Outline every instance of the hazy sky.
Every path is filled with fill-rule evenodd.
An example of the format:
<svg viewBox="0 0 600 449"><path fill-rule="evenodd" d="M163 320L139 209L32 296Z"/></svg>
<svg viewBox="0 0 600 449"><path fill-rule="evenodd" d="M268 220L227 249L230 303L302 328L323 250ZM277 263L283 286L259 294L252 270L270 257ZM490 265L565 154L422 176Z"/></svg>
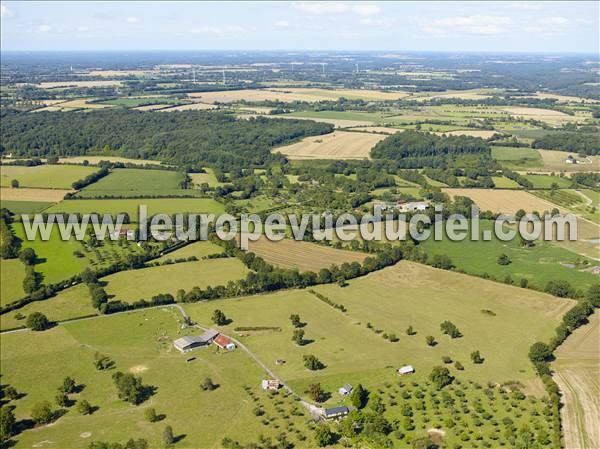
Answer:
<svg viewBox="0 0 600 449"><path fill-rule="evenodd" d="M398 50L580 52L598 53L599 47L599 2L324 2L90 2L86 1L76 2L20 2L2 1L1 6L2 50L129 50L176 49L183 50L238 49L276 50L283 49L329 50Z"/></svg>

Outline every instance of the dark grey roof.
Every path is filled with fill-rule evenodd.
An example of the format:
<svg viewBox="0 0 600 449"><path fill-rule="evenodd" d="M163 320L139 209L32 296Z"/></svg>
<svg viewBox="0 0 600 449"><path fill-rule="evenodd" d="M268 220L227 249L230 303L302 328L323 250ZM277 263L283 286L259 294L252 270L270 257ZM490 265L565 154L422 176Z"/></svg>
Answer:
<svg viewBox="0 0 600 449"><path fill-rule="evenodd" d="M194 344L201 344L205 342L200 336L184 336L174 341L174 345L178 348L184 348Z"/></svg>
<svg viewBox="0 0 600 449"><path fill-rule="evenodd" d="M219 335L219 332L213 329L208 329L198 338L200 338L205 342L209 342L211 341Z"/></svg>
<svg viewBox="0 0 600 449"><path fill-rule="evenodd" d="M326 409L325 410L325 415L327 416L331 416L350 413L349 412L349 408L345 406L340 406L338 407L334 407Z"/></svg>

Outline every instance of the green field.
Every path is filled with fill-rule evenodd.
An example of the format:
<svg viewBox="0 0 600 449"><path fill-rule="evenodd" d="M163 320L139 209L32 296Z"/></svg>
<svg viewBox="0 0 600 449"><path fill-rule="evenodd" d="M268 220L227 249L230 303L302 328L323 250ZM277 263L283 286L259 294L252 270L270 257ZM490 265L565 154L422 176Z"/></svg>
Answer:
<svg viewBox="0 0 600 449"><path fill-rule="evenodd" d="M84 178L88 175L98 170L96 167L90 167L71 165L41 165L33 167L17 166L8 166L4 165L1 167L0 186L11 186L11 180L16 179L19 183L20 187L44 188L67 189L71 189L73 182Z"/></svg>
<svg viewBox="0 0 600 449"><path fill-rule="evenodd" d="M442 356L447 355L462 362L466 368L458 377L482 382L493 381L520 380L533 386L535 391L540 391L527 354L527 349L532 342L549 338L570 301L556 299L546 295L439 270L408 262L401 263L352 281L344 289L335 284L319 286L314 289L333 301L345 305L349 311L345 314L324 303L306 290L284 292L184 306L190 315L200 323L209 323L213 309L220 308L233 322L224 328L236 335L279 375L298 391L304 391L308 384L317 380L329 391L335 391L343 384L360 382L371 387L397 380L394 370L404 364L413 364L417 372L415 380L423 380L434 365L439 364ZM309 344L299 347L291 339L292 327L288 316L293 313L300 314ZM448 319L458 326L465 337L453 340L441 335L439 324ZM316 373L306 370L302 364L302 354L314 354L327 366ZM282 332L234 332L237 326L279 326ZM387 333L395 333L401 341L393 344L366 327L368 322ZM483 365L472 365L468 354L479 349L487 359ZM432 348L425 344L425 335L434 335L440 344ZM409 324L418 332L411 338L404 333ZM492 310L497 316L492 317L482 313L482 309ZM515 348L515 351L497 351L498 346ZM275 366L275 359L284 359L286 364Z"/></svg>
<svg viewBox="0 0 600 449"><path fill-rule="evenodd" d="M291 117L310 118L317 120L322 119L348 120L357 121L368 121L376 124L382 121L381 115L377 113L346 111L302 111L300 112L295 112L287 115Z"/></svg>
<svg viewBox="0 0 600 449"><path fill-rule="evenodd" d="M559 188L567 188L571 186L571 181L567 178L562 178L557 176L547 175L525 175L524 177L528 180L533 184L533 188L538 189L547 189L551 188L553 184L557 184Z"/></svg>
<svg viewBox="0 0 600 449"><path fill-rule="evenodd" d="M511 189L520 188L520 185L516 182L510 179L503 176L492 176L492 179L497 189L498 188L502 188Z"/></svg>
<svg viewBox="0 0 600 449"><path fill-rule="evenodd" d="M36 241L28 241L22 223L15 222L13 228L16 236L22 240L22 248L30 247L34 249L39 260L35 267L35 271L43 274L43 283L47 284L61 281L81 272L89 263L89 258L77 258L73 253L77 250L83 251L81 243L74 239L64 241L61 239L59 230L55 225L52 229L49 240L43 241L38 234Z"/></svg>
<svg viewBox="0 0 600 449"><path fill-rule="evenodd" d="M162 170L124 169L115 169L110 174L80 191L77 196L84 198L109 197L148 196L191 195L195 193L193 190L185 190L180 188L180 183L184 180L184 176L181 172Z"/></svg>
<svg viewBox="0 0 600 449"><path fill-rule="evenodd" d="M180 263L120 272L108 276L102 279L107 282L106 291L117 299L130 303L140 299L149 300L152 296L162 293L169 293L175 295L180 288L188 291L197 286L203 289L209 286L225 285L230 281L244 278L249 271L237 258L223 258Z"/></svg>
<svg viewBox="0 0 600 449"><path fill-rule="evenodd" d="M138 215L138 205L147 205L148 216L161 213L170 215L178 213L195 213L220 214L224 212L224 206L221 204L211 199L199 198L172 198L156 199L152 198L150 199L122 199L100 200L65 200L49 208L47 212L79 213L86 214L96 212L102 214L110 214L115 215L122 212L127 212L133 222L137 221Z"/></svg>
<svg viewBox="0 0 600 449"><path fill-rule="evenodd" d="M0 305L4 305L24 297L25 295L22 285L23 280L25 276L25 269L23 263L18 259L0 259L0 275L1 280L0 285Z"/></svg>
<svg viewBox="0 0 600 449"><path fill-rule="evenodd" d="M223 249L219 246L209 241L201 241L186 245L182 248L166 254L157 259L156 262L163 262L167 260L173 260L181 258L186 258L194 256L199 259L206 256L223 252Z"/></svg>
<svg viewBox="0 0 600 449"><path fill-rule="evenodd" d="M211 187L215 187L222 184L217 179L212 169L208 168L205 168L206 173L188 173L196 187L199 187L201 184L206 183Z"/></svg>
<svg viewBox="0 0 600 449"><path fill-rule="evenodd" d="M0 206L7 209L13 213L17 215L22 214L33 214L41 212L55 203L48 202L30 201L21 201L3 200L0 202Z"/></svg>
<svg viewBox="0 0 600 449"><path fill-rule="evenodd" d="M467 273L480 276L486 273L503 282L507 274L511 276L514 282L518 284L522 278L527 279L530 285L543 289L549 280L563 279L569 281L573 287L580 289L586 289L598 279L591 272L585 272L562 264L577 264L586 260L592 265L592 261L579 255L558 247L548 242L537 241L533 247L527 248L521 248L519 238L506 242L500 241L494 236L492 241L471 241L468 237L460 242L453 242L445 235L441 241L435 241L432 237L421 245L430 258L437 254L449 256L457 269L462 269ZM480 224L480 235L485 230L493 231L493 222L482 220ZM497 260L501 254L506 254L512 262L508 265L498 265Z"/></svg>
<svg viewBox="0 0 600 449"><path fill-rule="evenodd" d="M538 151L530 148L514 147L504 147L492 146L492 157L496 160L503 166L510 169L515 169L519 170L529 168L540 167L543 165L541 157Z"/></svg>
<svg viewBox="0 0 600 449"><path fill-rule="evenodd" d="M4 330L21 327L25 327L25 320L18 319L18 315L27 316L34 312L40 312L44 314L52 321L62 321L96 314L99 312L91 306L91 300L87 285L80 284L61 291L56 296L40 301L36 301L16 310L0 315L0 329Z"/></svg>
<svg viewBox="0 0 600 449"><path fill-rule="evenodd" d="M257 441L259 433L272 438L284 431L298 448L311 448L312 439L302 444L297 435L307 433L303 409L284 395L272 396L261 392L259 385L264 376L256 364L241 350L225 354L216 352L213 347L195 351L193 363L186 363L186 357L173 349L171 341L191 331L181 329L180 315L173 309L141 311L63 325L42 333L29 332L2 336L1 343L2 358L1 371L3 385L9 384L26 395L13 403L18 420L28 418L33 405L46 399L54 404L54 394L65 376L71 376L85 388L79 393L70 395L73 400L85 399L98 408L92 415L82 416L72 407L52 425L27 430L15 437L17 448L29 448L50 443L57 448L85 448L93 441L125 442L130 438L146 438L152 447L163 447L161 439L165 425L171 425L175 435L181 438L175 447L220 449L222 437L229 436L245 444ZM118 399L111 375L118 370L127 372L131 370L142 377L144 385L155 387L154 395L136 407ZM105 372L95 370L92 362L97 351L107 355L116 362L116 369ZM160 422L150 423L144 419L144 410L154 406L158 415L165 415ZM214 392L200 390L200 383L208 376L219 386ZM266 413L257 417L252 410L258 406ZM244 389L245 385L251 390L252 398Z"/></svg>

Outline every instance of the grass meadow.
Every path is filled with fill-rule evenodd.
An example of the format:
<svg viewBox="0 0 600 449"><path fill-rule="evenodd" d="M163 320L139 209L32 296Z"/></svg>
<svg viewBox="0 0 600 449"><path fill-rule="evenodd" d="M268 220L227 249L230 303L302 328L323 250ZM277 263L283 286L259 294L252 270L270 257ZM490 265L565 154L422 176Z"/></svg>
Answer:
<svg viewBox="0 0 600 449"><path fill-rule="evenodd" d="M167 198L161 199L151 198L149 199L119 199L103 200L99 199L71 200L66 200L47 209L49 213L54 212L90 214L96 212L102 214L109 214L116 215L122 212L128 213L132 222L136 222L138 218L138 209L139 205L147 205L148 216L160 213L171 215L178 213L184 213L188 212L193 213L220 214L224 212L224 206L221 204L211 199L201 198Z"/></svg>
<svg viewBox="0 0 600 449"><path fill-rule="evenodd" d="M492 221L481 220L480 225L480 241L471 241L468 236L464 241L456 242L451 240L444 234L443 240L435 241L432 237L420 245L431 259L435 255L446 255L450 257L457 269L463 270L469 274L480 276L486 273L502 282L509 275L517 285L521 279L527 279L529 285L543 289L549 281L560 279L568 281L575 288L587 289L590 285L597 281L597 277L590 272L582 271L580 263L586 260L593 266L593 261L547 242L537 241L534 246L529 248L521 247L519 237L506 242L499 240L493 233L491 241L483 241L481 235L486 230L493 231L494 225ZM496 262L501 254L506 254L512 262L507 265L500 265ZM569 268L573 263L578 268Z"/></svg>
<svg viewBox="0 0 600 449"><path fill-rule="evenodd" d="M397 380L396 369L404 364L413 364L417 371L413 380L423 381L434 365L441 365L441 356L448 355L464 364L465 370L457 374L460 379L482 382L520 380L537 392L541 391L527 356L527 349L533 341L549 339L560 318L573 302L545 295L408 262L402 262L394 266L351 281L343 288L336 284L317 286L315 290L348 309L345 314L323 302L307 290L297 290L183 306L198 323L209 323L213 309L221 309L233 322L224 328L243 342L291 386L301 392L311 383L319 381L327 391L335 391L346 382L353 384L360 382L370 388ZM306 346L297 346L292 340L292 326L288 316L297 312L304 323ZM458 326L464 336L453 340L441 334L439 325L449 319ZM303 368L303 354L315 354L327 367L314 373ZM259 326L280 327L281 331L235 332L235 327ZM474 365L470 360L470 353L479 349L486 360L482 365ZM400 340L393 343L383 338L383 333L395 333ZM434 347L427 346L424 338L433 335L439 343ZM497 351L498 346L523 349L519 351ZM411 324L417 335L407 336L405 332ZM284 359L286 363L277 367L275 359ZM492 310L494 317L481 310ZM339 400L334 397L331 404Z"/></svg>
<svg viewBox="0 0 600 449"><path fill-rule="evenodd" d="M192 195L195 191L180 189L180 183L184 180L184 176L181 172L162 170L124 169L115 169L109 175L90 185L78 193L78 197L87 198L118 196L120 197L135 196L162 196L183 194Z"/></svg>

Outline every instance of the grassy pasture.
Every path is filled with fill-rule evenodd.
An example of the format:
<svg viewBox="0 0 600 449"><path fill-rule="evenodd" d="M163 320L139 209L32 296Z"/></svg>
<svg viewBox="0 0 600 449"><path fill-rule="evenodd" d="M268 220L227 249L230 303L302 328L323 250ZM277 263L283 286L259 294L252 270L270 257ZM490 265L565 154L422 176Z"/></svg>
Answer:
<svg viewBox="0 0 600 449"><path fill-rule="evenodd" d="M91 300L87 286L83 284L79 284L62 291L55 296L41 301L32 302L17 310L0 315L0 329L4 330L21 327L25 327L25 320L20 320L16 318L17 313L26 316L34 312L40 312L44 314L52 321L61 321L98 314L98 311L92 307Z"/></svg>
<svg viewBox="0 0 600 449"><path fill-rule="evenodd" d="M200 259L201 258L209 255L222 253L223 251L221 247L209 241L199 241L187 245L182 248L166 254L155 260L161 262L168 260L174 260L180 258L185 258L194 256Z"/></svg>
<svg viewBox="0 0 600 449"><path fill-rule="evenodd" d="M73 182L83 178L98 170L92 167L64 165L41 165L33 167L15 166L2 166L0 180L0 185L4 187L10 186L13 179L19 180L20 187L46 188L59 189L70 189Z"/></svg>
<svg viewBox="0 0 600 449"><path fill-rule="evenodd" d="M332 133L320 136L308 137L299 142L289 145L276 148L273 151L282 153L291 159L366 159L370 157L370 151L374 145L385 138L385 135L377 134L336 131Z"/></svg>
<svg viewBox="0 0 600 449"><path fill-rule="evenodd" d="M567 188L571 185L571 181L567 178L563 178L556 176L541 174L536 174L534 175L525 175L524 177L528 180L533 183L533 188L538 189L547 189L551 188L553 184L557 184L559 188Z"/></svg>
<svg viewBox="0 0 600 449"><path fill-rule="evenodd" d="M466 368L458 377L484 382L490 381L520 380L536 385L536 377L527 358L527 350L532 342L549 338L562 315L573 302L462 275L438 270L408 262L401 262L396 265L349 282L344 288L331 284L314 288L332 301L345 305L347 314L332 308L306 290L292 291L185 306L191 316L200 322L209 322L212 310L220 308L233 322L225 328L232 333L235 326L280 326L283 332L242 332L239 338L279 375L299 391L304 391L308 384L317 380L329 391L336 391L341 384L361 382L370 388L398 378L393 369L410 362L417 369L414 380L424 380L432 366L440 364L442 355L448 355L464 364ZM292 328L289 318L290 313L300 313L309 344L299 347L291 340ZM452 320L465 336L454 341L440 334L439 324L445 320ZM315 354L326 366L324 370L313 372L303 369L302 354ZM368 322L384 332L398 334L399 342L391 343L366 326ZM470 362L469 353L479 349L486 359L483 365L475 365ZM434 335L440 344L432 348L425 344L425 335ZM411 324L418 334L410 337L404 332ZM491 310L497 315L492 317L482 313L482 308ZM497 351L498 346L515 348L513 351ZM277 367L274 361L280 357L287 362Z"/></svg>
<svg viewBox="0 0 600 449"><path fill-rule="evenodd" d="M253 252L270 263L285 268L296 268L301 271L310 271L317 272L323 268L329 268L332 264L339 265L345 262L362 262L366 256L365 254L350 251L334 249L330 247L286 238L277 242L270 241L263 235L260 239L254 242L249 242L249 251Z"/></svg>
<svg viewBox="0 0 600 449"><path fill-rule="evenodd" d="M510 241L504 242L496 238L493 234L494 225L493 221L481 220L480 224L479 241L473 241L468 237L461 241L451 241L444 232L444 237L440 242L431 238L421 244L430 258L437 254L449 256L457 269L463 269L466 273L480 276L486 273L502 282L508 274L517 285L522 278L527 279L530 285L543 289L549 281L559 279L569 281L573 287L584 290L597 281L597 277L590 272L582 271L578 268L570 268L568 264L577 264L583 261L581 256L547 242L539 241L531 248L522 248L518 237ZM497 263L497 259L501 254L505 254L512 260L509 265L502 266ZM493 236L491 241L483 241L481 236L484 230L489 230ZM587 260L593 265L593 261Z"/></svg>
<svg viewBox="0 0 600 449"><path fill-rule="evenodd" d="M25 276L25 268L22 262L18 259L0 259L0 271L2 282L0 282L0 305L4 305L11 302L19 299L25 296L22 286L22 282Z"/></svg>
<svg viewBox="0 0 600 449"><path fill-rule="evenodd" d="M141 106L150 104L155 105L169 105L181 103L181 101L173 99L166 97L141 97L129 98L124 97L103 101L100 103L104 104L133 108Z"/></svg>
<svg viewBox="0 0 600 449"><path fill-rule="evenodd" d="M148 215L152 215L162 213L171 215L177 213L210 213L219 214L224 212L224 206L221 204L211 199L197 198L173 198L157 199L151 198L149 199L116 199L104 200L100 199L70 200L66 200L49 208L47 212L56 212L89 214L95 212L102 214L110 214L115 215L121 212L127 212L130 216L132 221L136 221L138 217L138 205L146 205L148 209Z"/></svg>
<svg viewBox="0 0 600 449"><path fill-rule="evenodd" d="M228 281L244 278L249 271L237 258L224 258L180 263L120 272L108 276L102 279L107 282L106 291L117 299L127 302L133 302L139 299L148 299L160 293L168 293L175 295L179 289L190 290L196 286L203 288L227 284Z"/></svg>
<svg viewBox="0 0 600 449"><path fill-rule="evenodd" d="M9 201L2 200L0 203L0 207L5 208L12 212L14 214L33 214L41 212L45 209L49 207L55 203L50 202L34 201L17 201L7 200Z"/></svg>
<svg viewBox="0 0 600 449"><path fill-rule="evenodd" d="M213 347L195 351L196 361L189 363L172 346L172 340L182 336L180 325L180 315L171 309L141 311L63 325L42 333L28 332L3 336L1 343L3 384L9 384L27 395L15 402L17 419L28 419L31 408L39 401L46 400L53 402L54 393L65 376L71 376L84 386L82 392L70 396L76 400L85 399L98 408L92 415L82 416L72 408L53 424L26 431L15 438L17 449L52 443L55 447L84 448L92 441L125 441L130 438L146 438L152 447L162 447L161 435L166 425L172 425L175 435L182 436L176 447L219 449L223 437L228 436L247 444L260 434L272 437L283 431L287 421L293 425L287 436L298 448L309 448L311 443L298 441L297 432L307 433L302 409L292 401L280 395L273 397L260 391L259 384L264 376L255 363L240 350L225 354L216 352ZM142 377L144 384L156 387L155 393L139 406L130 405L118 399L111 376L116 370L133 372ZM95 370L92 361L97 350L115 360L116 369L105 372ZM149 423L144 418L144 412L150 406L165 417L159 423ZM216 391L204 392L198 386L207 375L220 387ZM259 418L251 411L259 405L266 414ZM289 418L284 420L275 410L276 406L284 409ZM245 385L250 387L253 398L244 391ZM271 420L266 426L260 422L265 417ZM300 417L290 413L293 408L299 411Z"/></svg>
<svg viewBox="0 0 600 449"><path fill-rule="evenodd" d="M540 167L542 166L542 160L539 152L533 149L526 148L500 147L492 146L492 157L496 160L503 166L510 169L520 169Z"/></svg>
<svg viewBox="0 0 600 449"><path fill-rule="evenodd" d="M559 386L563 395L562 399L564 406L561 411L566 447L589 449L600 447L600 431L596 425L600 420L600 385L598 381L600 374L600 370L597 361L600 357L600 347L597 343L600 339L600 313L596 312L589 320L588 324L576 330L556 351L556 361L552 364L555 380Z"/></svg>
<svg viewBox="0 0 600 449"><path fill-rule="evenodd" d="M492 176L492 179L496 187L502 189L511 189L520 188L520 185L514 181L510 179L503 176Z"/></svg>
<svg viewBox="0 0 600 449"><path fill-rule="evenodd" d="M185 194L190 195L195 191L180 189L180 183L184 180L184 176L181 172L162 170L124 169L115 169L107 176L81 190L78 194L79 197L86 198L90 198L108 196L119 196L123 197L132 196L154 196L181 195Z"/></svg>

